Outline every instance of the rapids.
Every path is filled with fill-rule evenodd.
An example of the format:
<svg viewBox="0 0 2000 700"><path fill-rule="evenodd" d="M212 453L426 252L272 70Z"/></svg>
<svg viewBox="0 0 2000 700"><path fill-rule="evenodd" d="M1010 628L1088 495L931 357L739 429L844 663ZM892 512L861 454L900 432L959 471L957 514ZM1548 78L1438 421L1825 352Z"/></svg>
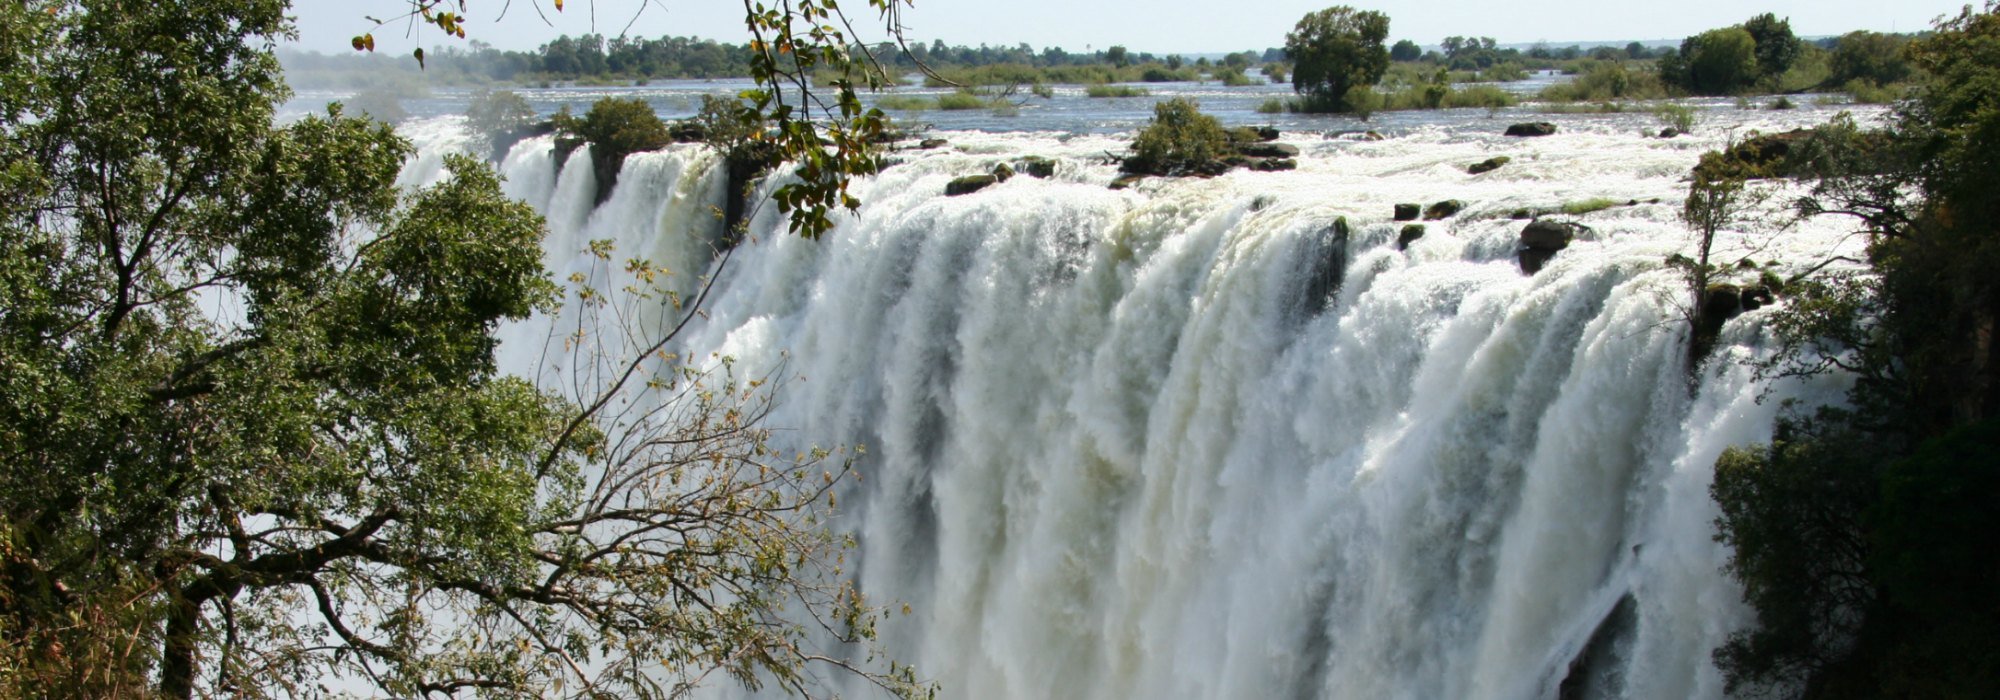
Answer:
<svg viewBox="0 0 2000 700"><path fill-rule="evenodd" d="M1710 110L1699 135L1668 140L1642 137L1631 120L1560 117L1557 136L1509 140L1483 112L1369 141L1286 133L1303 150L1298 171L1145 182L1116 192L1103 153L1124 148L1118 136L948 131L949 148L895 154L900 163L853 186L865 205L817 242L788 235L775 206L761 206L680 351L688 357L728 356L751 372L785 369L772 425L796 443L866 445L862 479L843 494L839 524L859 537L849 569L873 601L912 609L883 623L881 644L956 698L1718 698L1724 693L1709 651L1748 621L1739 590L1722 571L1728 552L1712 540L1711 464L1724 447L1767 439L1782 400L1837 401L1840 381L1760 383L1743 362L1759 354L1766 309L1730 320L1715 357L1692 383L1684 372L1686 283L1664 260L1693 241L1675 217L1695 157L1750 128L1772 131L1824 120L1829 113ZM556 278L601 273L584 248L594 239L660 262L687 283L712 271L724 177L714 157L690 146L631 157L602 207L585 158L558 169L547 137L518 143L500 165L509 192L548 216L547 261ZM1784 222L1775 196L1759 222L1725 233L1717 254L1789 274L1855 242L1841 221ZM1641 202L1578 217L1592 229L1532 277L1516 265L1517 210L1596 198ZM404 127L421 148L404 175L411 185L439 177L440 153L467 148L461 120L447 116ZM1031 154L1057 159L1054 178L1020 176L969 196L943 197L944 183ZM1391 205L1447 199L1470 205L1400 251ZM501 363L534 374L546 331L508 328ZM1513 162L1479 177L1464 167L1498 154ZM870 695L851 679L830 678L848 696Z"/></svg>

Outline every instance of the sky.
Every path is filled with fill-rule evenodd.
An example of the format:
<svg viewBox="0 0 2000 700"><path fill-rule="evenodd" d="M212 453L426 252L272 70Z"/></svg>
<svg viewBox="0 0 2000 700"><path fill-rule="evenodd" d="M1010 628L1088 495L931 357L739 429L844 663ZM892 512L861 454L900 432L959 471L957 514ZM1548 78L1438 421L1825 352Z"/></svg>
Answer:
<svg viewBox="0 0 2000 700"><path fill-rule="evenodd" d="M1928 28L1935 17L1956 12L1967 0L1772 0L1750 3L1721 0L1512 0L1404 0L1400 2L1352 2L1353 7L1382 11L1391 18L1391 41L1404 38L1432 46L1448 35L1491 36L1504 45L1546 41L1555 46L1598 41L1673 40L1770 11L1788 19L1799 36L1835 35L1858 29L1907 32ZM1122 45L1137 53L1218 53L1281 46L1286 32L1305 14L1326 7L1325 0L1274 0L1237 3L1193 0L918 0L902 9L906 38L927 43L939 38L951 45L1059 46L1074 53ZM735 43L744 41L744 3L713 0L567 0L563 11L555 11L552 0L467 0L467 37L512 50L532 49L561 34L697 36ZM440 32L393 19L407 16L410 0L294 0L300 31L299 48L324 52L347 51L350 37L373 29L379 52L398 53L452 42ZM870 41L881 39L879 19L860 0L848 0L851 18ZM379 29L367 17L391 20Z"/></svg>

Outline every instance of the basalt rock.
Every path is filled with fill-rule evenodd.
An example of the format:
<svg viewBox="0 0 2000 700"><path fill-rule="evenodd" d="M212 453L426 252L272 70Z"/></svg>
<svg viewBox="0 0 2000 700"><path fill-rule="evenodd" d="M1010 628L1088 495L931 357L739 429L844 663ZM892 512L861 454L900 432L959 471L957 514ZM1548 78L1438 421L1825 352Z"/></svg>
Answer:
<svg viewBox="0 0 2000 700"><path fill-rule="evenodd" d="M1020 172L1038 178L1046 179L1054 176L1056 165L1054 161L1048 158L1040 156L1027 156L1020 161Z"/></svg>
<svg viewBox="0 0 2000 700"><path fill-rule="evenodd" d="M993 174L964 176L950 181L947 185L945 191L946 196L958 196L973 193L997 183L1001 180Z"/></svg>
<svg viewBox="0 0 2000 700"><path fill-rule="evenodd" d="M1454 216L1465 208L1465 203L1459 200L1445 200L1433 204L1424 211L1423 216L1424 220L1438 220Z"/></svg>
<svg viewBox="0 0 2000 700"><path fill-rule="evenodd" d="M1397 246L1399 250L1406 250L1411 243L1422 238L1426 232L1426 226L1422 224L1407 224L1401 229L1397 241Z"/></svg>
<svg viewBox="0 0 2000 700"><path fill-rule="evenodd" d="M1536 137L1553 135L1558 130L1553 123L1545 122L1515 123L1505 130L1505 136L1516 137Z"/></svg>
<svg viewBox="0 0 2000 700"><path fill-rule="evenodd" d="M1495 170L1509 163L1512 159L1507 156L1497 156L1468 167L1467 172L1474 175L1481 174Z"/></svg>
<svg viewBox="0 0 2000 700"><path fill-rule="evenodd" d="M1238 146L1236 150L1241 155L1252 158L1293 158L1299 155L1299 150L1296 146L1278 143L1253 143Z"/></svg>

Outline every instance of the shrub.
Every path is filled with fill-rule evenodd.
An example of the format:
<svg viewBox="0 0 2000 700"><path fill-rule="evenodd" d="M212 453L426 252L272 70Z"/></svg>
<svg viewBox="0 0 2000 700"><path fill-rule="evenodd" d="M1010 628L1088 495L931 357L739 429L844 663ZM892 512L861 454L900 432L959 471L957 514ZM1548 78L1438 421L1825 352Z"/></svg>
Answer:
<svg viewBox="0 0 2000 700"><path fill-rule="evenodd" d="M1155 104L1153 121L1137 135L1133 144L1133 155L1124 162L1123 169L1128 172L1169 175L1201 173L1227 151L1228 135L1215 118L1201 113L1196 102L1182 98L1173 98Z"/></svg>
<svg viewBox="0 0 2000 700"><path fill-rule="evenodd" d="M875 102L877 107L884 110L919 111L936 108L938 104L936 100L922 96L910 95L887 95L880 98Z"/></svg>
<svg viewBox="0 0 2000 700"><path fill-rule="evenodd" d="M982 109L989 106L989 99L969 90L961 90L957 92L939 96L937 100L937 106L944 110L963 110Z"/></svg>
<svg viewBox="0 0 2000 700"><path fill-rule="evenodd" d="M558 113L553 120L560 141L567 141L570 149L587 142L593 145L593 152L599 157L620 163L627 154L660 149L672 141L667 129L648 103L641 99L607 97L596 102L582 118L573 117L566 108Z"/></svg>
<svg viewBox="0 0 2000 700"><path fill-rule="evenodd" d="M1655 114L1664 125L1683 133L1691 133L1696 122L1696 111L1692 108L1684 105L1674 104L1662 104L1655 109Z"/></svg>
<svg viewBox="0 0 2000 700"><path fill-rule="evenodd" d="M1276 114L1296 111L1293 107L1291 101L1281 98L1272 97L1266 100L1258 105L1255 111L1262 114Z"/></svg>

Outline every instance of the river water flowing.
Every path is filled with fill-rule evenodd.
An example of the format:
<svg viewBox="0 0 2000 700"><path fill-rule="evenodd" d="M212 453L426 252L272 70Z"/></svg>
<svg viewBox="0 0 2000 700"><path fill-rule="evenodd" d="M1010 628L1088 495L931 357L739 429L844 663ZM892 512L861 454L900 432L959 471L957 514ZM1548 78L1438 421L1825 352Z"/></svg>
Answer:
<svg viewBox="0 0 2000 700"><path fill-rule="evenodd" d="M873 601L911 608L883 623L881 644L955 698L1718 698L1724 693L1709 652L1748 619L1712 531L1711 464L1724 447L1767 439L1781 400L1834 401L1840 382L1763 384L1742 362L1759 354L1767 309L1731 319L1715 356L1688 388L1683 280L1664 260L1693 242L1675 216L1695 158L1733 137L1825 121L1831 111L1751 112L1711 104L1696 135L1663 141L1651 116L1452 113L1377 117L1384 141L1289 128L1283 140L1302 149L1297 171L1157 180L1115 192L1104 152L1123 150L1130 127L941 131L948 147L894 153L898 164L853 186L865 205L817 242L788 235L776 207L762 206L680 350L690 357L729 356L750 373L785 368L773 425L797 445L866 445L861 479L842 494L839 525L859 537L848 568ZM724 177L714 157L690 145L631 157L601 207L586 157L558 169L549 138L519 142L499 165L510 192L548 216L547 262L557 278L593 270L588 241L613 239L621 256L646 255L691 280L711 269ZM1771 222L1724 233L1717 254L1790 274L1853 242L1842 221ZM1573 217L1591 229L1532 276L1514 258L1522 222L1507 213L1599 197L1639 203ZM404 172L410 185L438 178L443 153L468 148L461 119L444 115L404 125L421 150ZM944 197L946 181L1034 155L1056 160L1053 178L1017 177L968 196ZM1448 199L1469 205L1401 250L1392 205ZM534 374L540 331L516 327L501 350L503 365ZM1507 121L1554 120L1560 133L1530 140L1500 136ZM1500 154L1513 162L1476 177L1465 166ZM850 697L870 691L832 675Z"/></svg>

